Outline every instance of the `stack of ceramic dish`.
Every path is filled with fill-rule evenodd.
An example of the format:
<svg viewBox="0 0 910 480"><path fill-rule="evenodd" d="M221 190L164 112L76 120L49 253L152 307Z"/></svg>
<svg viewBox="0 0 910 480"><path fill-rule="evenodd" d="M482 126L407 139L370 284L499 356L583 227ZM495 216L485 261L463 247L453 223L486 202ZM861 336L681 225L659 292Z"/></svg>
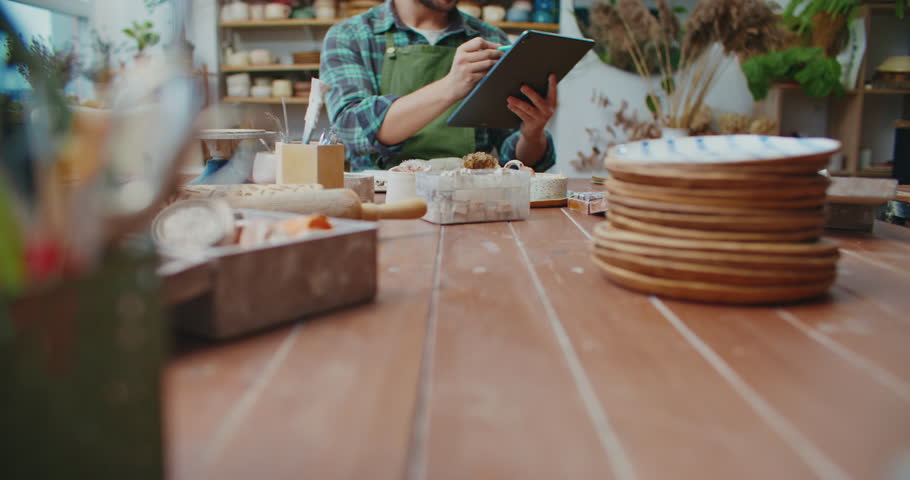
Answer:
<svg viewBox="0 0 910 480"><path fill-rule="evenodd" d="M767 303L799 300L824 293L836 279L837 245L819 238L825 223L824 206L829 179L817 172L826 166L829 156L839 150L840 142L828 139L737 135L654 140L627 144L612 149L605 164L612 177L606 182L610 206L608 221L595 229L594 260L612 280L631 289L677 298L726 303Z"/></svg>

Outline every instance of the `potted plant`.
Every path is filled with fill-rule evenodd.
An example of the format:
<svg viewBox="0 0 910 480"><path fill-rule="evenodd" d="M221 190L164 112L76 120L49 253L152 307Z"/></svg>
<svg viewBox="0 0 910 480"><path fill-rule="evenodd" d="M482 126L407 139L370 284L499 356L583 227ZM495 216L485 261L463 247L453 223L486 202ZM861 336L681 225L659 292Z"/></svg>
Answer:
<svg viewBox="0 0 910 480"><path fill-rule="evenodd" d="M765 98L773 84L779 82L794 81L801 85L803 91L808 97L819 98L831 95L840 96L845 92L840 80L841 66L835 58L825 56L822 48L796 46L788 49L751 57L741 64L750 91L756 101Z"/></svg>
<svg viewBox="0 0 910 480"><path fill-rule="evenodd" d="M160 35L153 31L153 24L150 20L143 23L134 21L131 28L126 28L122 30L124 34L135 41L137 53L135 58L141 58L147 48L154 46L160 41Z"/></svg>
<svg viewBox="0 0 910 480"><path fill-rule="evenodd" d="M823 49L825 55L835 56L842 46L840 40L846 31L846 27L855 16L859 4L859 0L791 0L783 13L783 20L788 27L806 40L809 44ZM904 3L908 0L898 0Z"/></svg>

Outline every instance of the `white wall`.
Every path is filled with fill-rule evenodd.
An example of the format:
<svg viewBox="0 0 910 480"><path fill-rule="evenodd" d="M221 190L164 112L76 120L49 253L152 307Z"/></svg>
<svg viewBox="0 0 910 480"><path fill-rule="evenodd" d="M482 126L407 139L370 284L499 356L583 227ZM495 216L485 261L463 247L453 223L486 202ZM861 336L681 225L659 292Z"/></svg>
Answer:
<svg viewBox="0 0 910 480"><path fill-rule="evenodd" d="M589 177L593 174L601 175L605 173L602 167L592 170L579 170L571 164L582 155L591 155L595 146L605 153L609 143L622 143L628 136L615 124L615 116L624 100L629 104L626 114L637 116L639 120L649 119L651 115L645 104L646 89L639 76L604 64L591 51L559 85L560 97L560 106L555 117L553 131L556 138L557 164L553 171L572 177ZM753 108L753 102L740 69L735 60L729 59L705 102L714 109L715 119L720 113L731 112L750 114ZM562 35L581 36L581 32L572 13L573 0L562 0L562 13L560 20L560 31ZM611 104L608 108L601 108L594 105L593 99L599 96L607 97ZM672 3L685 6L690 9L695 4L693 0ZM611 127L616 136L606 130L607 125ZM597 132L593 137L589 132Z"/></svg>

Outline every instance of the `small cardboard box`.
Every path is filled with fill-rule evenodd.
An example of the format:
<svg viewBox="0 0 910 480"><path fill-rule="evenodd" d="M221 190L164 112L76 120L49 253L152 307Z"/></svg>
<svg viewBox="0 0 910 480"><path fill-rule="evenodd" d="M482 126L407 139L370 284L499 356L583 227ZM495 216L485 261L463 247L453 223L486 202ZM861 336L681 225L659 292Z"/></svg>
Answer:
<svg viewBox="0 0 910 480"><path fill-rule="evenodd" d="M588 215L592 215L607 212L608 208L608 204L606 192L572 192L569 197L567 203L568 208Z"/></svg>
<svg viewBox="0 0 910 480"><path fill-rule="evenodd" d="M324 145L293 143L276 143L276 151L278 162L276 173L276 184L321 184L325 189L338 188L344 188L345 148L343 144Z"/></svg>

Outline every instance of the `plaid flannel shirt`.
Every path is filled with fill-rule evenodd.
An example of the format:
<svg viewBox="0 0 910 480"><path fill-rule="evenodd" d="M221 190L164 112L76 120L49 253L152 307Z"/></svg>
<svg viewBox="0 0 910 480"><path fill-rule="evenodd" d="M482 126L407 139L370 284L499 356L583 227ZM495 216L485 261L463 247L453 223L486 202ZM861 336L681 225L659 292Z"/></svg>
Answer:
<svg viewBox="0 0 910 480"><path fill-rule="evenodd" d="M395 165L390 160L400 153L404 144L384 145L377 138L377 133L390 106L399 96L393 95L380 95L380 78L386 47L386 32L391 30L395 47L428 43L424 37L404 24L393 10L390 0L365 13L340 22L329 29L325 38L320 65L320 79L332 86L326 100L330 120L346 147L352 171L374 168L388 168ZM476 36L501 44L510 44L508 37L500 30L457 10L458 15L446 30L437 45L455 47ZM520 133L517 129L490 129L480 128L475 130L476 150L491 153L496 149L501 163L513 159ZM534 168L538 171L545 171L554 165L555 153L551 136L547 132L547 150L544 157Z"/></svg>

